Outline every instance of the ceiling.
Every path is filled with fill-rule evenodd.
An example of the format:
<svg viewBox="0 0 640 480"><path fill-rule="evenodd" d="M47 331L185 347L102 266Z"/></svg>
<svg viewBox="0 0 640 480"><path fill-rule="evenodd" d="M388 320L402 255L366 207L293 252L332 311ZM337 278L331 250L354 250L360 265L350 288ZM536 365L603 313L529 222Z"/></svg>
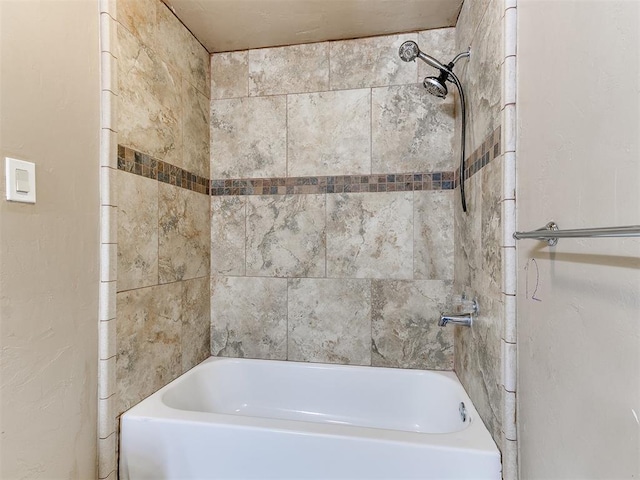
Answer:
<svg viewBox="0 0 640 480"><path fill-rule="evenodd" d="M164 0L181 20L207 49L211 53L363 37L454 26L456 22L463 0Z"/></svg>

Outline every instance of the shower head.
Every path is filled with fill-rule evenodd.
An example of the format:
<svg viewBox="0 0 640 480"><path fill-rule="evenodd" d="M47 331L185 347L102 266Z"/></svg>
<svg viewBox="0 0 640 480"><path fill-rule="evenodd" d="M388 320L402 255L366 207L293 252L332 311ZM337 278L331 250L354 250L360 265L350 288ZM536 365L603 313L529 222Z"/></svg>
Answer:
<svg viewBox="0 0 640 480"><path fill-rule="evenodd" d="M412 41L406 41L399 47L399 55L402 60L406 62L414 61L418 56L420 52L419 48L416 42Z"/></svg>
<svg viewBox="0 0 640 480"><path fill-rule="evenodd" d="M444 65L434 58L426 54L420 50L416 42L412 41L406 41L400 46L399 51L399 55L402 60L406 62L415 61L416 58L419 58L426 63L433 67L442 71L449 70Z"/></svg>
<svg viewBox="0 0 640 480"><path fill-rule="evenodd" d="M467 212L464 180L466 168L465 155L466 114L465 99L463 88L458 78L453 71L455 64L462 58L466 58L470 57L470 49L455 56L453 60L446 66L434 58L420 51L416 42L412 41L406 41L399 47L399 55L402 60L406 62L415 61L416 58L420 58L424 62L440 71L439 76L426 77L423 82L424 88L431 94L440 98L446 98L448 91L446 84L447 81L455 84L459 93L459 97L461 109L462 124L461 129L461 155L459 171L459 182L462 208L463 212Z"/></svg>
<svg viewBox="0 0 640 480"><path fill-rule="evenodd" d="M423 82L423 85L427 92L437 97L441 98L445 98L448 94L448 90L445 82L448 75L446 72L442 72L442 74L438 77L426 77Z"/></svg>

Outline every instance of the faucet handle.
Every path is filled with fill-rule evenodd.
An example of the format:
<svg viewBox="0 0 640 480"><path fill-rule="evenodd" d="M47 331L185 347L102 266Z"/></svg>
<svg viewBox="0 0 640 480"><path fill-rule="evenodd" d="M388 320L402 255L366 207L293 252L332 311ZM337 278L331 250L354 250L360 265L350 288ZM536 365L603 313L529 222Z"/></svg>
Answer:
<svg viewBox="0 0 640 480"><path fill-rule="evenodd" d="M479 311L479 306L478 302L476 298L471 299L466 297L464 293L458 296L454 296L452 300L452 306L455 312L459 314L465 314L478 315Z"/></svg>

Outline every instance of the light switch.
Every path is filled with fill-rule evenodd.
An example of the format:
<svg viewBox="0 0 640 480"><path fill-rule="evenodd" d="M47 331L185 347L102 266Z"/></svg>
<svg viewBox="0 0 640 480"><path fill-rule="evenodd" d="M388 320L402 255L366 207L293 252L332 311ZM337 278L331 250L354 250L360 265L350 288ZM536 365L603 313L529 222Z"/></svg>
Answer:
<svg viewBox="0 0 640 480"><path fill-rule="evenodd" d="M27 170L16 168L16 192L21 193L28 194L30 189L29 186L29 176Z"/></svg>
<svg viewBox="0 0 640 480"><path fill-rule="evenodd" d="M7 200L11 201L27 203L36 203L36 187L35 164L33 163L6 157L5 160L6 196Z"/></svg>

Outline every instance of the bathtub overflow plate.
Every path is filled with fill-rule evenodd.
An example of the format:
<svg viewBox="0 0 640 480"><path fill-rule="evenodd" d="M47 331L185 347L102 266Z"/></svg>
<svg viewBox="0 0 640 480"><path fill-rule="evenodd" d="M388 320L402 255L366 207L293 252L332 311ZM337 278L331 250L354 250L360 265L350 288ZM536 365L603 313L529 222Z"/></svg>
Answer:
<svg viewBox="0 0 640 480"><path fill-rule="evenodd" d="M459 408L459 412L461 417L462 422L466 422L467 418L467 413L466 408L464 402L460 402Z"/></svg>

